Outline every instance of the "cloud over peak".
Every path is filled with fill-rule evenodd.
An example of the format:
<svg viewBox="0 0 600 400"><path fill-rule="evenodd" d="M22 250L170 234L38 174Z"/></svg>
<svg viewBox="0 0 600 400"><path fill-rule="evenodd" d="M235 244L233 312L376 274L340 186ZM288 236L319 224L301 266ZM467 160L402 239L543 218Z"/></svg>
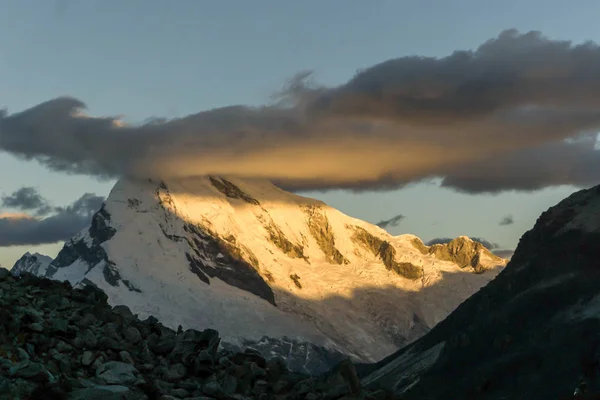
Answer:
<svg viewBox="0 0 600 400"><path fill-rule="evenodd" d="M536 32L521 33L509 29L471 51L457 51L446 57L399 57L363 70L338 88L309 84L310 74L299 74L279 95L278 102L261 107L234 106L200 112L180 119L168 120L156 119L142 125L128 126L113 118L98 118L85 115L83 101L67 97L51 100L18 113L0 115L0 149L27 159L34 159L54 170L108 177L130 176L141 177L183 178L199 175L231 175L269 179L286 188L298 190L343 188L361 190L396 188L408 183L441 176L444 186L471 193L534 189L563 184L586 186L600 182L600 155L595 149L595 135L600 129L600 48L593 42L575 45L568 41L551 40Z"/></svg>

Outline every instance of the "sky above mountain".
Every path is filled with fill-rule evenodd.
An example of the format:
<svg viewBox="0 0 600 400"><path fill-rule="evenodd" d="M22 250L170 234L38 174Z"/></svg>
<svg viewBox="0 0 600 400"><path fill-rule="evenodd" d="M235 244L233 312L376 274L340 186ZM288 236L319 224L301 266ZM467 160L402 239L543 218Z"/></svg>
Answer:
<svg viewBox="0 0 600 400"><path fill-rule="evenodd" d="M351 215L383 226L393 234L414 233L426 240L464 235L480 237L502 249L514 248L521 234L532 226L539 213L573 191L600 181L600 159L595 149L600 119L597 104L600 100L600 49L593 42L600 36L594 17L600 10L598 2L582 1L575 7L559 1L502 2L380 1L376 5L354 0L287 2L271 0L202 2L187 0L169 3L151 0L123 2L6 0L0 13L0 74L0 107L7 108L0 118L0 264L10 265L27 250L55 255L63 238L82 226L97 203L120 176L187 177L197 173L230 174L266 177L287 188L321 199Z"/></svg>

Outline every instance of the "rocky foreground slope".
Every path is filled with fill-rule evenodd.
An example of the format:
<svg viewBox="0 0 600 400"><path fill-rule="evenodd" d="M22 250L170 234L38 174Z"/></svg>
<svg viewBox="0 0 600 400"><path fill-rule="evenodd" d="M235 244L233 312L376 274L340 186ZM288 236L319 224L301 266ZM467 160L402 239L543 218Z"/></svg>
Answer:
<svg viewBox="0 0 600 400"><path fill-rule="evenodd" d="M215 328L223 335L223 345L242 348L251 347L267 356L276 354L284 357L290 368L306 372L322 372L345 356L361 362L375 362L424 334L463 301L493 278L506 262L464 236L444 245L426 246L414 235L392 236L372 224L347 216L319 201L286 192L266 181L215 177L166 182L147 180L118 182L102 207L94 216L90 227L69 241L48 268L46 276L78 286L93 283L107 293L110 304L124 304L143 318L152 315L171 328Z"/></svg>
<svg viewBox="0 0 600 400"><path fill-rule="evenodd" d="M493 281L473 295L426 335L377 364L360 369L363 383L372 388L383 388L394 391L405 399L568 399L577 390L595 399L600 398L600 186L577 192L542 214L533 229L524 234L509 264Z"/></svg>
<svg viewBox="0 0 600 400"><path fill-rule="evenodd" d="M267 361L256 351L233 353L222 349L218 332L213 330L170 330L152 317L140 322L125 306L108 306L106 294L90 285L80 289L72 289L69 284L36 277L27 273L15 278L6 270L0 268L0 399L21 400L44 400L75 399L79 400L154 399L168 400L183 399L207 400L280 399L330 399L341 398L384 399L387 393L381 391L368 391L360 387L356 372L350 362L344 360L334 370L318 378L289 372L280 358L274 358Z"/></svg>

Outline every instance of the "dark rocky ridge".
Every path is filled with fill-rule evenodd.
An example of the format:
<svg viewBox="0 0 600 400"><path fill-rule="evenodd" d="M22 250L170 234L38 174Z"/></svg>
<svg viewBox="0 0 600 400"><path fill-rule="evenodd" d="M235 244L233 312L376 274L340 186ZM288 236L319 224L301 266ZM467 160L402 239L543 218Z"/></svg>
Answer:
<svg viewBox="0 0 600 400"><path fill-rule="evenodd" d="M218 399L223 400L266 399L385 399L386 392L366 390L360 386L355 369L349 361L343 361L328 373L318 377L289 372L281 359L275 358L267 360L253 349L237 353L220 348L218 332L209 329L202 332L190 329L173 331L151 317L142 322L124 306L109 307L106 302L107 296L92 285L73 290L68 283L60 283L26 273L19 277L14 277L6 270L0 268L0 399L164 399Z"/></svg>
<svg viewBox="0 0 600 400"><path fill-rule="evenodd" d="M394 391L405 399L553 399L570 398L581 381L587 382L587 393L594 398L600 394L600 223L598 217L600 206L600 186L576 193L545 212L539 217L533 229L523 235L511 261L493 281L472 296L426 335L375 365L358 367L363 382L373 388L386 388Z"/></svg>

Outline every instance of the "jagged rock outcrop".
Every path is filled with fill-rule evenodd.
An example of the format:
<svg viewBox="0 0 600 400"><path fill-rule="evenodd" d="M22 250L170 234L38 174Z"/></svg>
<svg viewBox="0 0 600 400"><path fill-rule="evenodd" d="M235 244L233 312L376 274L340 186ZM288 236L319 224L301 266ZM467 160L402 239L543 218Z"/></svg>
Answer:
<svg viewBox="0 0 600 400"><path fill-rule="evenodd" d="M488 270L492 266L500 262L501 258L497 255L493 253L482 244L466 236L460 236L446 243L440 244L434 244L430 246L426 246L420 239L416 238L412 241L413 245L423 254L427 254L432 255L438 259L448 261L454 263L462 268L472 268L475 273L482 273Z"/></svg>
<svg viewBox="0 0 600 400"><path fill-rule="evenodd" d="M361 387L354 366L345 359L325 375L314 377L288 371L283 360L279 358L266 359L254 350L234 352L221 348L219 334L216 330L169 329L152 316L141 322L126 306L108 306L105 293L91 285L73 290L69 284L36 277L26 272L15 278L6 269L0 269L0 398L15 400L67 399L78 400L101 399L107 400L126 399L132 400L215 399L339 399L382 399L387 395L383 392L371 392Z"/></svg>
<svg viewBox="0 0 600 400"><path fill-rule="evenodd" d="M600 186L594 188L577 192L542 214L532 229L523 235L510 262L497 277L467 300L423 337L376 364L359 368L363 383L372 388L386 388L394 391L404 399L524 399L570 399L577 386L584 381L585 391L592 397L600 394L600 221Z"/></svg>

